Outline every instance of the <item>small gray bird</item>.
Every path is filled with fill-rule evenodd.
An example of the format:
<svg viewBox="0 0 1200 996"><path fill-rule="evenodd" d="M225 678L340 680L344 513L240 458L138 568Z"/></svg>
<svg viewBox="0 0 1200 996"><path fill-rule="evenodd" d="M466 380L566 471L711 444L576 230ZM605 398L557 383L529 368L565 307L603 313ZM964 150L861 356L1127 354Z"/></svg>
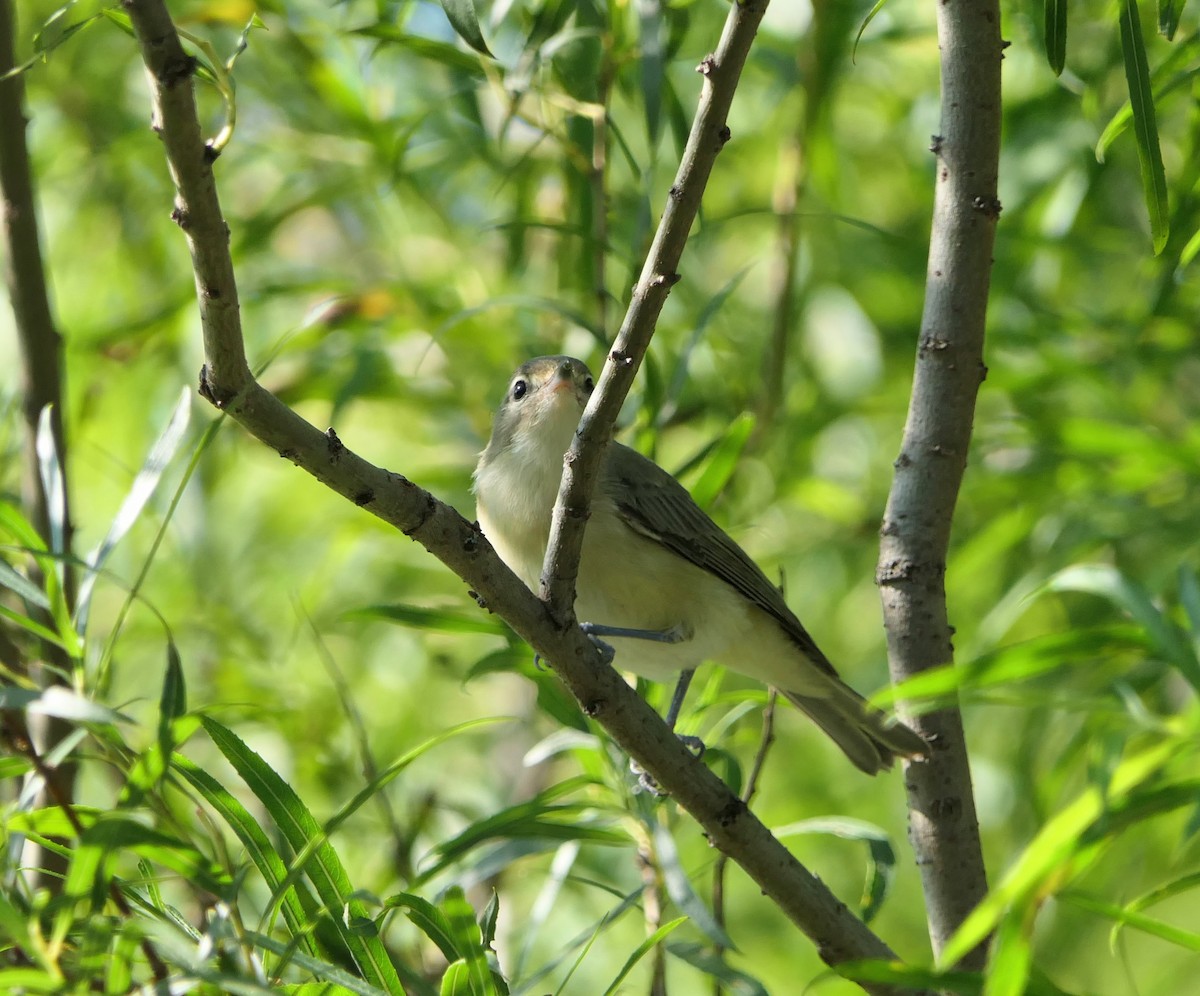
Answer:
<svg viewBox="0 0 1200 996"><path fill-rule="evenodd" d="M869 774L891 767L896 757L925 757L928 746L913 730L889 720L844 683L772 583L742 549L696 505L686 490L667 472L629 447L613 442L607 447L584 539L577 586L576 615L614 647L617 666L659 682L683 676L667 720L673 725L691 671L709 659L776 688L826 732L858 768ZM565 454L595 383L586 365L574 357L548 356L528 360L514 374L473 477L479 525L503 561L532 589L538 586Z"/></svg>

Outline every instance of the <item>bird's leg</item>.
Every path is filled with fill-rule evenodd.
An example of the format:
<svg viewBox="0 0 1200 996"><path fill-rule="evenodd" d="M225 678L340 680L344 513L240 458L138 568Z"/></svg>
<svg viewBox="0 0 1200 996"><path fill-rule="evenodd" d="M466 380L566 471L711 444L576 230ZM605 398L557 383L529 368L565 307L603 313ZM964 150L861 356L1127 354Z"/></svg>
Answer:
<svg viewBox="0 0 1200 996"><path fill-rule="evenodd" d="M690 638L690 632L681 624L665 630L647 630L583 622L581 627L597 646L606 651L611 664L613 648L601 640L602 636L644 640L669 644L680 643ZM673 732L687 691L695 672L694 668L681 671L665 719L666 724ZM638 775L641 788L657 795L664 794L650 775L631 759L629 768ZM701 758L706 750L702 738L685 734L675 734L678 738L697 758Z"/></svg>
<svg viewBox="0 0 1200 996"><path fill-rule="evenodd" d="M617 637L643 640L671 644L682 642L691 636L681 624L665 630L647 630L632 628L612 626L587 622L582 622L579 627L590 637Z"/></svg>

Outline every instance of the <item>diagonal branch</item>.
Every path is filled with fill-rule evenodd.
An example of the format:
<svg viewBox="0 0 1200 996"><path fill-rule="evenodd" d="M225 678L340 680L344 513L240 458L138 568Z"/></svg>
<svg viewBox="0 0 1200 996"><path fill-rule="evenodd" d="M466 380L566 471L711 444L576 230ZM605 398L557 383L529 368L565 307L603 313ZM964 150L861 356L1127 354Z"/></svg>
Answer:
<svg viewBox="0 0 1200 996"><path fill-rule="evenodd" d="M769 0L744 0L731 6L718 47L696 67L704 80L697 113L659 225L631 299L630 305L564 462L564 469L541 577L541 596L547 601L555 619L566 621L573 611L578 566L592 494L612 428L642 360L671 287L680 279L677 268L716 158L731 136L726 120L743 67Z"/></svg>
<svg viewBox="0 0 1200 996"><path fill-rule="evenodd" d="M209 152L202 141L191 84L193 61L185 54L162 0L125 0L151 80L156 128L162 138L177 192L174 215L189 241L201 309L207 362L201 372L201 393L255 436L338 493L415 539L464 580L480 603L498 614L544 658L555 662L556 672L588 713L701 825L712 844L735 860L790 919L815 942L823 959L831 965L858 959L895 959L894 953L781 845L718 777L692 756L650 707L601 658L597 650L577 625L556 623L549 610L501 561L476 526L406 478L374 466L344 446L332 429L322 434L254 380L246 364L227 230L220 211ZM894 992L892 987L872 986L870 992Z"/></svg>
<svg viewBox="0 0 1200 996"><path fill-rule="evenodd" d="M997 0L964 0L937 5L942 67L942 134L934 137L933 150L937 158L937 181L925 300L910 407L884 520L877 578L883 603L893 681L898 682L953 659L945 586L945 569L953 512L966 465L977 393L986 373L983 352L987 300L996 223L1000 209L997 192L1001 116L1000 91L1001 42ZM935 747L929 761L908 767L906 781L911 812L910 835L922 877L934 954L988 891L960 713L956 705L916 718L911 725ZM986 951L981 946L961 964L965 968L981 968Z"/></svg>

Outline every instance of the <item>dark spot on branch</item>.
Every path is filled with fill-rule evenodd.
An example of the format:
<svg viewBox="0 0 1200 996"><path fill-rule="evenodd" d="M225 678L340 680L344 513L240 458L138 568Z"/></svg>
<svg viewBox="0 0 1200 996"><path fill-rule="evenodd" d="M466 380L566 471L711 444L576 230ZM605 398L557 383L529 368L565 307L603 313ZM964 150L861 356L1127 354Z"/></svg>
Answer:
<svg viewBox="0 0 1200 996"><path fill-rule="evenodd" d="M353 500L357 507L362 507L374 501L375 495L373 489L365 489L354 495Z"/></svg>
<svg viewBox="0 0 1200 996"><path fill-rule="evenodd" d="M213 285L206 285L204 288L204 296L210 300L220 300L222 296L220 288Z"/></svg>
<svg viewBox="0 0 1200 996"><path fill-rule="evenodd" d="M185 210L178 206L171 211L171 220L177 224L181 229L186 231L190 225L190 216Z"/></svg>
<svg viewBox="0 0 1200 996"><path fill-rule="evenodd" d="M669 190L669 195L672 199L676 199L680 196L682 192L682 188L678 185L673 185Z"/></svg>
<svg viewBox="0 0 1200 996"><path fill-rule="evenodd" d="M716 819L717 823L723 828L728 828L738 821L747 810L745 802L740 799L735 799L726 806L717 814Z"/></svg>
<svg viewBox="0 0 1200 996"><path fill-rule="evenodd" d="M467 535L463 538L462 545L464 552L471 554L476 553L480 548L480 531L478 523L473 523Z"/></svg>
<svg viewBox="0 0 1200 996"><path fill-rule="evenodd" d="M943 144L943 136L937 134L931 135L931 143L929 148L930 152L936 155L940 155Z"/></svg>
<svg viewBox="0 0 1200 996"><path fill-rule="evenodd" d="M908 453L901 452L893 463L893 467L896 469L901 469L910 466L912 462L911 458L906 454Z"/></svg>
<svg viewBox="0 0 1200 996"><path fill-rule="evenodd" d="M437 506L436 499L430 494L426 493L425 498L425 507L419 520L413 527L402 529L404 535L411 538L427 524L432 519L436 512ZM401 479L404 483L408 482Z"/></svg>
<svg viewBox="0 0 1200 996"><path fill-rule="evenodd" d="M616 365L627 367L631 365L633 361L631 356L622 350L615 349L610 352L609 357L610 361Z"/></svg>
<svg viewBox="0 0 1200 996"><path fill-rule="evenodd" d="M186 56L181 59L172 60L164 65L160 78L161 82L165 87L172 88L190 79L198 65L198 60L190 56Z"/></svg>
<svg viewBox="0 0 1200 996"><path fill-rule="evenodd" d="M487 603L483 596L473 590L469 590L468 594L482 609L490 611Z"/></svg>
<svg viewBox="0 0 1200 996"><path fill-rule="evenodd" d="M980 362L979 367L979 375L980 383L986 381L989 372L986 364Z"/></svg>
<svg viewBox="0 0 1200 996"><path fill-rule="evenodd" d="M220 150L216 149L212 141L207 141L205 147L203 155L205 164L211 164L217 160L221 154Z"/></svg>
<svg viewBox="0 0 1200 996"><path fill-rule="evenodd" d="M297 458L297 450L290 448L279 449L278 453L281 458L295 462Z"/></svg>
<svg viewBox="0 0 1200 996"><path fill-rule="evenodd" d="M952 797L933 801L930 806L929 815L933 820L952 820L957 818L961 811L961 802L956 798Z"/></svg>
<svg viewBox="0 0 1200 996"><path fill-rule="evenodd" d="M325 435L329 454L333 462L337 461L341 454L346 448L336 433L335 428L331 427L326 430Z"/></svg>
<svg viewBox="0 0 1200 996"><path fill-rule="evenodd" d="M710 76L717 67L717 63L713 54L707 54L696 68L697 72L706 77Z"/></svg>
<svg viewBox="0 0 1200 996"><path fill-rule="evenodd" d="M718 130L717 137L720 147L722 147L729 142L732 136L730 128L726 125L724 125Z"/></svg>
<svg viewBox="0 0 1200 996"><path fill-rule="evenodd" d="M583 703L583 710L587 716L594 718L600 714L604 709L606 704L603 699L593 699Z"/></svg>
<svg viewBox="0 0 1200 996"><path fill-rule="evenodd" d="M940 179L943 181L948 180L949 172L947 168L943 168L940 172Z"/></svg>

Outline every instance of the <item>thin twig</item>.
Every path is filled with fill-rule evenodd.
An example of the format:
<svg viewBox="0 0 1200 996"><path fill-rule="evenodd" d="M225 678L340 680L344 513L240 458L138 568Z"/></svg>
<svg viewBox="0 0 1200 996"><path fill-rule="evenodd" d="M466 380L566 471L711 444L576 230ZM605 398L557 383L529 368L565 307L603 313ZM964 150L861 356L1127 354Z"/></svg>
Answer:
<svg viewBox="0 0 1200 996"><path fill-rule="evenodd" d="M896 683L954 659L946 604L945 569L953 514L967 459L977 393L986 373L983 352L987 299L999 206L997 187L1001 119L1000 78L1002 48L998 0L965 0L936 6L942 62L942 132L933 139L937 178L925 301L909 412L884 520L877 578L883 604L892 677ZM988 891L960 713L956 705L913 718L913 725L933 747L929 760L906 767L911 838L926 897L931 940L935 955ZM987 954L982 945L961 962L961 968L981 969Z"/></svg>
<svg viewBox="0 0 1200 996"><path fill-rule="evenodd" d="M162 0L125 0L152 82L154 112L177 189L176 218L204 218L204 224L186 226L199 291L207 362L202 371L201 390L205 397L255 436L338 493L414 538L464 580L480 603L498 614L544 658L554 662L557 674L589 715L596 717L616 743L697 820L713 845L731 856L791 920L816 943L822 958L831 965L856 959L895 959L896 955L773 837L721 780L694 757L659 717L611 667L605 666L599 652L577 625L561 625L499 558L476 526L405 478L372 465L347 448L332 430L322 434L260 385L247 370L237 305L227 238L195 107L190 78L192 65L184 53ZM661 308L666 287L644 276L641 308ZM656 259L677 258L682 242L671 252L658 248ZM895 992L894 987L868 986L869 992ZM754 7L761 16L761 3L735 8L735 14ZM684 197L679 193L671 201L676 212ZM699 192L686 183L686 190L698 200ZM717 72L715 59L708 59L710 73ZM635 348L625 335L623 349ZM676 226L674 239L687 235Z"/></svg>

